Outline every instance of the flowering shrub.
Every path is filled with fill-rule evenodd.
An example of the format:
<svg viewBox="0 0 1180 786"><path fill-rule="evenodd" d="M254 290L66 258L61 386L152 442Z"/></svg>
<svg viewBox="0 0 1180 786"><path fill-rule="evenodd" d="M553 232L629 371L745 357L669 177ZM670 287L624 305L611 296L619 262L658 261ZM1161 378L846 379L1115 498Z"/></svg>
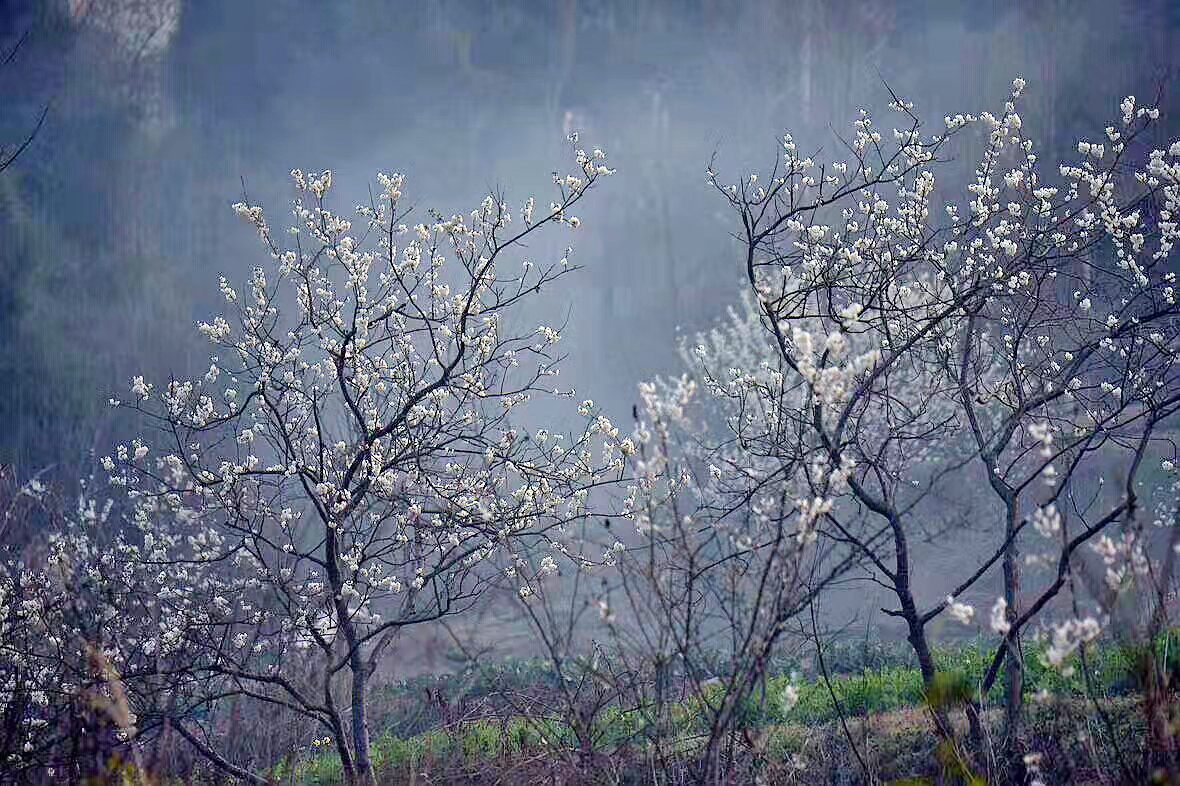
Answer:
<svg viewBox="0 0 1180 786"><path fill-rule="evenodd" d="M134 627L134 620L121 618L104 596L102 548L105 542L94 526L106 522L111 507L99 509L81 502L72 516L54 493L35 476L19 487L12 476L0 470L0 523L44 531L48 535L16 552L6 543L0 573L0 753L4 771L19 779L35 781L51 777L102 777L113 760L109 756L130 738L137 720L130 706L127 688L111 665L118 649L108 635L118 636ZM140 664L133 647L119 662Z"/></svg>

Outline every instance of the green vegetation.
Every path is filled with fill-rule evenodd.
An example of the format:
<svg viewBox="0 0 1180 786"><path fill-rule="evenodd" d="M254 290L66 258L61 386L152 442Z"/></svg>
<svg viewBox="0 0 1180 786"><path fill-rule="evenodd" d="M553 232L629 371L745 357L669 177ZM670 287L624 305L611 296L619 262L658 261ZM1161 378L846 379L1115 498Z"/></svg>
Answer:
<svg viewBox="0 0 1180 786"><path fill-rule="evenodd" d="M897 768L920 767L932 739L926 728L921 677L902 649L881 646L834 648L832 686L845 716L867 732L863 741L875 759L893 761ZM402 775L438 767L487 770L491 762L511 762L526 756L577 750L577 740L571 724L554 715L479 717L401 737L391 728L374 740L375 770L390 782L401 782ZM737 728L755 730L764 760L783 763L820 745L831 757L845 743L835 725L839 715L823 678L792 678L797 662L785 660L772 678L740 707ZM544 660L508 660L457 675L421 677L389 688L388 699L409 704L432 689L459 699L452 691L465 690L464 696L485 698L507 689L543 694L555 688L553 670ZM1087 712L1087 688L1079 654L1073 655L1063 670L1051 669L1040 659L1044 649L1029 649L1025 661L1026 690L1031 702L1030 727L1052 737L1057 724ZM1137 659L1133 651L1115 642L1090 648L1087 659L1094 689L1110 710L1116 732L1126 740L1142 736L1142 719L1135 716ZM641 753L649 738L651 709L608 706L593 719L593 737L602 750L616 758ZM992 655L991 642L980 640L937 649L937 662L951 692L978 684ZM725 690L722 684L711 684L696 695L683 696L671 707L669 731L685 751L708 727L711 711ZM268 773L283 783L341 784L340 764L328 748L313 752L296 766L283 765ZM1175 629L1156 644L1169 674L1180 675L1180 631ZM789 683L797 687L797 702L787 710L778 700ZM999 706L999 686L987 697L990 705ZM1051 701L1037 701L1048 693Z"/></svg>

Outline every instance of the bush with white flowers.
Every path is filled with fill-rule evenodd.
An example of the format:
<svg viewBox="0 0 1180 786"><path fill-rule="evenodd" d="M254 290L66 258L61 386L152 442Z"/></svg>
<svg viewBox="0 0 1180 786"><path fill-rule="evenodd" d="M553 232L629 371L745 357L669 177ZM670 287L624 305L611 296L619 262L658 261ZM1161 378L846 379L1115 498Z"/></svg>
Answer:
<svg viewBox="0 0 1180 786"><path fill-rule="evenodd" d="M858 564L897 599L885 612L903 622L928 686L936 677L927 626L944 613L965 626L975 623L974 607L965 601L987 575L1000 574L1006 589L991 611L991 629L1001 636L979 692L984 695L1005 669L1010 723L1020 716L1019 637L1083 567L1083 546L1116 527L1142 545L1141 485L1153 454L1172 450L1163 436L1180 408L1180 316L1170 262L1180 229L1180 142L1141 153L1159 112L1126 99L1120 123L1105 128L1105 142L1080 144L1078 162L1047 168L1036 155L1017 108L1026 84L1018 78L1001 112L948 116L945 133L924 137L911 104L895 97L890 107L904 122L890 149L867 111L856 121L845 159L823 164L801 155L789 134L769 177L747 176L726 185L711 166L706 176L739 217L745 292L719 328L686 341L681 352L691 372L683 379L654 382L645 392L647 422L637 474L651 476L634 490L632 514L643 529L659 528L651 512L692 490L694 542L727 543L744 572L789 541L797 551L768 576L802 582L795 564L809 542L824 556L808 562L811 583ZM926 599L913 588L924 568L913 557L914 541L956 525L956 514L987 528L994 542L977 564ZM937 207L939 155L952 138L980 126L987 142L963 209L952 201ZM721 603L751 606L736 617L764 634L740 639L755 652L781 628L781 615L810 590L759 580L757 596L737 592ZM1128 546L1109 558L1107 583L1119 591L1162 566L1141 547ZM1084 635L1055 635L1050 663L1095 635L1096 616L1085 615ZM1030 564L1049 568L1021 579L1023 549ZM675 465L662 485L650 472ZM701 586L707 572L696 563L692 579ZM684 516L663 516L666 531Z"/></svg>
<svg viewBox="0 0 1180 786"><path fill-rule="evenodd" d="M555 178L557 197L545 212L531 198L516 212L498 194L487 197L474 211L411 223L402 204L403 176L379 173L380 191L371 204L357 207L358 224L329 208L332 173L291 172L299 193L284 248L258 206L239 202L233 209L255 228L272 262L255 268L241 293L224 277L219 286L232 314L198 326L216 349L205 375L159 383L133 378L128 401L111 404L138 411L155 432L120 445L101 461L113 489L126 496L128 526L99 554L81 556L111 570L94 570L103 606L124 621L95 633L117 645L110 658L119 671L139 670L140 716L149 725L165 718L219 767L245 777L196 731L220 696L237 695L310 717L331 738L349 783L374 783L368 734L367 693L370 678L401 630L466 610L510 567L541 555L538 569L516 571L522 598L566 561L579 568L594 564L566 525L584 516L591 491L620 477L627 446L589 401L580 408L586 426L580 433L533 440L523 428L522 412L534 396L572 396L557 389L559 331L547 326L521 331L522 306L575 269L567 260L508 265L505 258L546 225L578 226L570 211L601 178L611 174L602 151L576 151L576 172ZM156 674L134 668L146 655Z"/></svg>

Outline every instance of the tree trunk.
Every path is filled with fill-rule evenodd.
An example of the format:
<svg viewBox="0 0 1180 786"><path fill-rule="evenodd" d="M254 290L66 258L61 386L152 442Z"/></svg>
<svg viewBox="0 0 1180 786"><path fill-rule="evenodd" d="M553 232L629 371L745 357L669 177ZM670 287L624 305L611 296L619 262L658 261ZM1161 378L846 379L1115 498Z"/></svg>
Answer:
<svg viewBox="0 0 1180 786"><path fill-rule="evenodd" d="M351 705L353 746L355 753L355 786L377 786L371 758L369 732L367 721L366 691L368 672L366 665L360 655L359 648L354 648L350 661L352 673L352 688Z"/></svg>
<svg viewBox="0 0 1180 786"><path fill-rule="evenodd" d="M351 772L348 763L350 759L348 746L343 738L343 727L338 730L337 748L340 752L346 781L351 786L377 786L372 766L367 718L365 690L369 671L362 655L359 639L343 592L344 582L339 561L336 531L333 525L325 520L325 564L328 582L333 594L338 634L349 651L348 662L352 677L350 704L351 708L351 733L352 739ZM325 703L332 709L331 676L326 671L324 679Z"/></svg>
<svg viewBox="0 0 1180 786"><path fill-rule="evenodd" d="M1004 691L1005 722L1004 735L1005 761L1016 752L1023 706L1023 676L1021 659L1010 652L1005 660ZM1019 551L1014 533L1017 523L1015 500L1008 503L1005 535L1008 542L1003 559L1004 598L1007 604L1007 621L1012 625L1018 616L1020 588ZM1019 641L1015 640L1012 645L1019 649Z"/></svg>
<svg viewBox="0 0 1180 786"><path fill-rule="evenodd" d="M986 744L981 714L981 698L977 696L971 701L967 702L965 709L969 728L968 733L972 752L976 759L977 764L982 767L986 782L993 783L992 767L993 763L985 748Z"/></svg>
<svg viewBox="0 0 1180 786"><path fill-rule="evenodd" d="M894 591L901 607L901 616L907 626L908 633L907 638L918 660L924 688L928 691L933 687L936 669L925 633L924 624L917 609L910 583L910 565L908 555L908 542L899 520L895 513L891 519L896 553L895 561L896 569L893 580ZM931 705L937 727L936 731L941 739L952 740L952 731L945 707Z"/></svg>
<svg viewBox="0 0 1180 786"><path fill-rule="evenodd" d="M356 781L352 754L348 746L345 732L342 721L331 703L330 688L326 687L324 692L328 698L327 706L331 709L331 724L334 730L334 742L341 765L343 777L346 784L352 786Z"/></svg>
<svg viewBox="0 0 1180 786"><path fill-rule="evenodd" d="M907 638L917 657L924 688L928 692L933 686L937 672L925 633L911 595L907 594L902 604L909 630ZM939 737L945 740L952 740L953 734L946 706L931 704L930 706L936 723L936 731Z"/></svg>
<svg viewBox="0 0 1180 786"><path fill-rule="evenodd" d="M804 127L810 130L813 114L813 99L815 48L815 23L816 9L813 0L803 0L800 23L802 28L799 55L799 88L801 120Z"/></svg>
<svg viewBox="0 0 1180 786"><path fill-rule="evenodd" d="M1179 754L1178 743L1180 736L1176 730L1174 705L1170 700L1167 678L1155 657L1155 637L1148 637L1142 656L1141 670L1144 679L1143 696L1142 700L1144 716L1147 722L1147 742L1144 755L1145 769L1154 782L1177 783Z"/></svg>

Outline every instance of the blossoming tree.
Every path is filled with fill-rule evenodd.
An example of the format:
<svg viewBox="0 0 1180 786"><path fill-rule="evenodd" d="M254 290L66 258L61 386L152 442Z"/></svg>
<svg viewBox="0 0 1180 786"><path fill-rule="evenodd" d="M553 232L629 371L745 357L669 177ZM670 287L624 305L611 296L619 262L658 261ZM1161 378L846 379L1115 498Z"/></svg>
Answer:
<svg viewBox="0 0 1180 786"><path fill-rule="evenodd" d="M1158 110L1123 101L1121 130L1106 128L1107 145L1083 141L1081 163L1059 167L1060 186L1051 185L1015 108L1025 83L1018 79L1002 113L946 117L947 132L923 139L912 105L895 97L890 107L906 119L892 152L864 112L846 144L849 159L822 166L799 154L789 134L769 179L754 174L725 186L710 167L708 177L739 216L748 291L724 327L685 346L693 380L714 399L712 424L696 431L696 464L711 473L704 496L715 501L761 501L761 536L788 520L797 539L827 542L832 560L849 548L898 602L888 613L903 623L929 690L937 678L927 627L942 614L969 624L975 610L955 597L972 590L997 565L1003 573L1004 593L992 610L991 628L1002 637L983 682L965 697L978 740L978 703L1007 665L1009 731L1014 735L1020 706L1021 634L1065 587L1088 543L1109 557L1113 586L1153 571L1148 539L1129 533L1116 544L1102 534L1111 527L1134 531L1146 461L1166 447L1158 438L1180 405L1176 358L1180 325L1170 260L1180 205L1179 143L1151 150L1145 167L1131 170L1131 153L1146 139ZM914 587L924 568L913 559L913 542L935 522L948 528L965 515L994 529L994 545L938 599L923 599ZM942 224L931 219L938 150L975 123L986 126L986 149L970 190L970 216L949 202ZM1081 615L1056 627L1047 657L1056 665L1099 630L1098 620ZM1052 571L1022 594L1018 545L1035 530L1031 559ZM993 499L955 508L965 482L990 489ZM684 383L666 386L655 408L666 412L683 397ZM944 707L935 707L939 733L951 737ZM1100 485L1103 474L1120 482Z"/></svg>
<svg viewBox="0 0 1180 786"><path fill-rule="evenodd" d="M691 374L678 380L659 380L642 386L636 477L623 513L634 520L648 544L624 558L624 596L645 622L625 636L658 659L680 658L694 685L719 666L726 675L721 690L705 698L711 726L700 773L707 783L724 781L733 762L734 731L747 701L759 694L770 660L787 632L819 594L865 557L845 539L830 537L831 523L864 518L862 510L835 507L856 481L854 452L827 443L812 419L847 400L857 381L881 365L881 347L862 331L835 331L829 339L819 329L825 319L854 323L864 310L847 302L836 306L839 281L793 273L783 256L769 253L778 237L806 229L793 217L856 192L898 181L933 159L945 139L920 140L915 122L895 157L874 170L867 160L843 175L834 195L825 192L838 178L824 175L818 203L806 208L803 190L818 185L810 176L811 160L798 157L791 137L784 138L785 160L764 184L755 175L722 191L740 211L749 245L748 274L753 289L723 326L681 348ZM941 413L921 406L928 398L914 382L916 373L931 379L914 357L904 355L889 379L915 406L878 407L878 399L858 396L852 407L865 431L908 438L937 423ZM830 229L816 226L802 232L802 241L818 245ZM719 665L705 662L709 650L728 652ZM874 547L889 531L881 526L865 542ZM866 143L869 120L863 117L857 126ZM780 218L769 214L784 205L791 213Z"/></svg>
<svg viewBox="0 0 1180 786"><path fill-rule="evenodd" d="M270 270L256 267L242 295L223 277L219 286L237 316L199 325L217 349L206 375L157 387L136 376L130 405L158 427L156 435L122 445L102 462L113 484L127 491L134 526L109 547L102 583L118 608L142 621L140 631L108 638L116 668L128 663L125 653L150 656L155 687L136 706L141 725L166 722L221 768L248 779L262 780L219 755L205 719L223 696L244 697L311 718L334 744L348 783L373 784L366 696L371 677L402 631L468 609L497 575L546 576L561 559L590 563L564 527L583 515L588 495L620 472L629 443L585 401L580 408L589 425L579 436L532 439L520 428L520 411L534 395L556 394L557 359L558 331L547 326L521 331L515 314L544 288L574 269L568 260L506 267L504 257L546 224L579 225L569 211L609 170L601 151L577 152L577 174L554 176L559 198L540 212L531 198L515 216L499 196L489 196L472 213L403 224L402 176L380 174L381 195L358 209L361 230L326 206L333 175L291 173L299 190L289 248L281 248L258 206L240 202L234 209L255 227L275 263ZM516 570L539 544L551 550L532 571Z"/></svg>
<svg viewBox="0 0 1180 786"><path fill-rule="evenodd" d="M1171 450L1165 436L1180 403L1180 381L1176 361L1180 313L1175 300L1175 273L1168 265L1177 234L1173 218L1180 203L1177 166L1167 164L1165 149L1151 150L1145 166L1133 161L1159 111L1129 97L1120 104L1121 123L1105 127L1103 143L1080 142L1077 149L1083 160L1058 167L1059 186L1039 166L1014 107L1022 85L1019 81L1002 119L992 122L988 149L972 186L971 219L956 221L959 241L948 249L965 260L956 285L965 292L967 276L992 280L966 302L944 338L953 349L941 360L947 379L957 385L957 399L979 470L993 494L1003 536L999 550L1004 592L992 609L992 630L1005 636L979 689L986 695L1002 663L1006 669L1006 708L1009 742L1017 734L1022 695L1020 633L1061 590L1080 567L1080 549L1086 545L1106 555L1108 587L1123 592L1151 571L1152 536L1143 531L1143 483ZM1046 656L1056 666L1099 629L1097 618L1082 616L1058 624ZM1023 564L1050 569L1023 593L1018 547L1024 542L1028 553ZM952 590L952 595L968 590L992 563L990 559ZM1014 148L1024 156L1012 165L1003 162L1003 152ZM1118 528L1119 548L1104 530ZM1180 156L1180 145L1172 143L1170 156Z"/></svg>

